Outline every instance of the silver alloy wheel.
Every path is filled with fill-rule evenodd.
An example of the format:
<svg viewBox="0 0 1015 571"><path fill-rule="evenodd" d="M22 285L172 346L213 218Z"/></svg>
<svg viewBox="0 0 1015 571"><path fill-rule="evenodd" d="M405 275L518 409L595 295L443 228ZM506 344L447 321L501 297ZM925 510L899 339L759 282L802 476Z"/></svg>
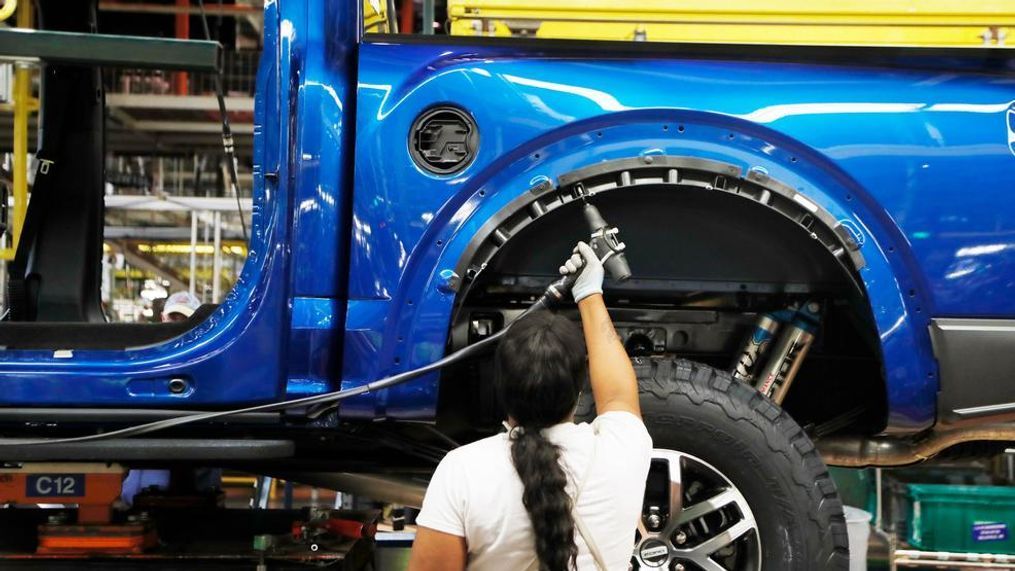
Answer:
<svg viewBox="0 0 1015 571"><path fill-rule="evenodd" d="M635 567L645 570L758 571L762 568L760 538L755 518L746 499L731 481L710 464L690 454L675 451L655 449L653 456L642 517L639 521L637 542L634 551Z"/></svg>

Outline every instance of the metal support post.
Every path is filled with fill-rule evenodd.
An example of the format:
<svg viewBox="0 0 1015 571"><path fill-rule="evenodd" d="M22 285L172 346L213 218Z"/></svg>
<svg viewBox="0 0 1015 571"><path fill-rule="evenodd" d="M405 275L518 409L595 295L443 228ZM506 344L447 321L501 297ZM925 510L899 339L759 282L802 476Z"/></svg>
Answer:
<svg viewBox="0 0 1015 571"><path fill-rule="evenodd" d="M182 174L183 164L183 159L178 157L174 159L174 177L176 185L175 191L177 196L183 196L183 178Z"/></svg>
<svg viewBox="0 0 1015 571"><path fill-rule="evenodd" d="M221 253L221 212L214 212L214 241L213 270L212 277L213 281L212 288L212 303L216 304L220 303L222 258Z"/></svg>
<svg viewBox="0 0 1015 571"><path fill-rule="evenodd" d="M190 243L189 266L189 292L192 296L196 296L196 252L198 229L198 220L197 211L191 209L191 224Z"/></svg>
<svg viewBox="0 0 1015 571"><path fill-rule="evenodd" d="M205 216L203 228L203 236L202 245L208 245L210 238L210 226L207 215ZM202 286L201 294L200 298L203 303L207 303L208 283L207 277L205 277ZM209 261L208 256L202 256L201 263L202 275L207 276L209 268Z"/></svg>
<svg viewBox="0 0 1015 571"><path fill-rule="evenodd" d="M882 478L882 468L875 468L876 503L875 509L876 511L874 524L876 530L884 532L882 517L883 509L882 503L883 501Z"/></svg>
<svg viewBox="0 0 1015 571"><path fill-rule="evenodd" d="M159 196L164 195L164 159L160 156L155 160L154 165L155 170L154 177L154 193Z"/></svg>
<svg viewBox="0 0 1015 571"><path fill-rule="evenodd" d="M422 33L425 35L434 35L435 8L435 0L423 0L423 4Z"/></svg>

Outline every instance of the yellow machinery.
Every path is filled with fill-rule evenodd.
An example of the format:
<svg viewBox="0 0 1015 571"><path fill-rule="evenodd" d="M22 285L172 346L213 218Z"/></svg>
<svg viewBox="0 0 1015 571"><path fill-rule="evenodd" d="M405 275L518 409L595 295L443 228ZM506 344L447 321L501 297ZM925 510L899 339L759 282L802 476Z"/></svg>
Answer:
<svg viewBox="0 0 1015 571"><path fill-rule="evenodd" d="M1015 28L1015 0L678 0L447 0L452 35L489 36L524 36L567 39L689 42L781 44L951 46L1004 45Z"/></svg>
<svg viewBox="0 0 1015 571"><path fill-rule="evenodd" d="M28 199L27 185L28 155L28 134L29 114L38 110L38 101L32 97L30 89L31 85L31 70L26 62L14 62L15 69L12 104L3 106L1 110L14 112L13 130L13 206L10 219L10 228L13 241L0 251L0 260L10 260L14 257L25 216ZM17 27L28 28L32 27L31 2L22 2L17 10ZM14 4L13 0L8 0L0 11L0 16L10 16L9 11Z"/></svg>
<svg viewBox="0 0 1015 571"><path fill-rule="evenodd" d="M0 22L7 20L14 12L17 6L17 0L5 0L0 8Z"/></svg>
<svg viewBox="0 0 1015 571"><path fill-rule="evenodd" d="M393 15L394 11L389 4L389 0L363 0L363 28L365 33L393 33L397 32L394 21L394 19L388 20L389 13Z"/></svg>

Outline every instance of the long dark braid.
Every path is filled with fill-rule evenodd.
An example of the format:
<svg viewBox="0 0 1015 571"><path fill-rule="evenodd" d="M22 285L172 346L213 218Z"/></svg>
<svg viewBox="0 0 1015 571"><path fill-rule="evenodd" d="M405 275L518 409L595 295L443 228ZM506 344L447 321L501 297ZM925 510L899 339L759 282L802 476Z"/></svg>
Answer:
<svg viewBox="0 0 1015 571"><path fill-rule="evenodd" d="M575 324L566 318L544 311L531 314L513 324L498 347L495 362L498 392L506 412L521 429L512 431L511 452L513 463L524 486L523 503L532 523L535 539L535 549L541 571L565 571L575 568L578 550L575 541L575 526L572 514L572 501L566 492L567 477L560 461L560 449L541 434L541 430L566 420L574 408L587 373L584 342L581 332Z"/></svg>

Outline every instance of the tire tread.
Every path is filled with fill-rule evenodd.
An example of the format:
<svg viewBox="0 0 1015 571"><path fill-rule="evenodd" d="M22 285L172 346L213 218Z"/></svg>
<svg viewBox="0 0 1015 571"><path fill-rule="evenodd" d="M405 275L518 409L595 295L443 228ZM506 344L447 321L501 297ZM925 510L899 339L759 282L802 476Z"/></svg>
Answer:
<svg viewBox="0 0 1015 571"><path fill-rule="evenodd" d="M692 405L718 408L730 423L744 423L760 434L769 451L779 457L790 474L795 487L809 498L810 507L805 510L815 533L817 550L812 561L827 570L847 570L849 565L848 541L842 504L833 481L818 451L804 431L783 409L748 385L735 380L726 372L690 360L670 358L635 358L633 362L639 379L639 389L643 403L648 399L659 399L669 403L681 399ZM577 412L578 418L591 418L594 414L594 405L591 398L584 398Z"/></svg>

